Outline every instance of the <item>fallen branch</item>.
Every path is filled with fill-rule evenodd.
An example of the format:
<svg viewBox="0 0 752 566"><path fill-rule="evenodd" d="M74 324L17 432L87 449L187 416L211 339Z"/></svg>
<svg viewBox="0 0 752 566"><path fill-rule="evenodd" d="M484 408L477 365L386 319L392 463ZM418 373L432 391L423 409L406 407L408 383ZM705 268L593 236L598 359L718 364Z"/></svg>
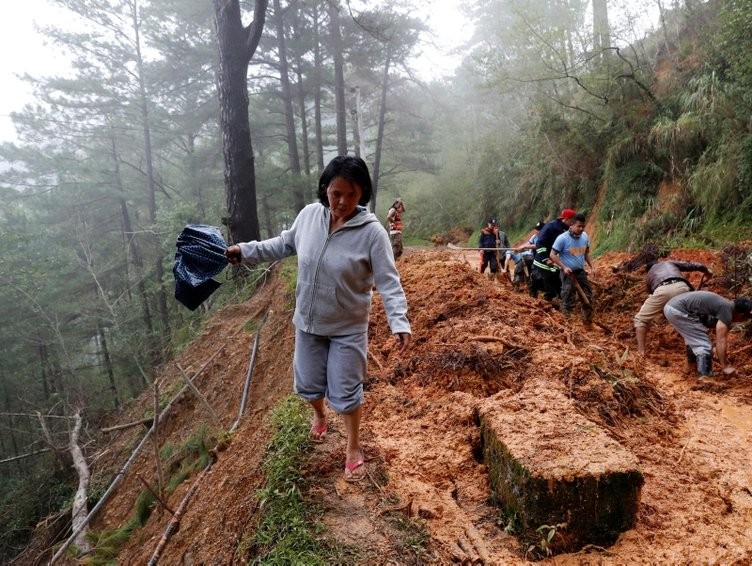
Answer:
<svg viewBox="0 0 752 566"><path fill-rule="evenodd" d="M154 418L148 417L141 420L114 426L101 429L100 428L100 432L104 433L115 432L117 431L145 425L152 426Z"/></svg>
<svg viewBox="0 0 752 566"><path fill-rule="evenodd" d="M7 463L31 457L38 454L50 451L50 448L44 448L39 450L25 454L13 457L2 460L0 460L0 464Z"/></svg>
<svg viewBox="0 0 752 566"><path fill-rule="evenodd" d="M480 558L473 546L463 535L458 538L458 544L460 548L470 559L470 564L475 564Z"/></svg>
<svg viewBox="0 0 752 566"><path fill-rule="evenodd" d="M71 528L78 533L74 540L77 547L83 553L91 551L91 546L86 537L87 531L85 520L88 514L87 507L87 492L90 480L90 471L88 465L78 442L79 437L82 426L82 419L80 410L75 413L75 421L73 429L70 432L69 450L72 457L74 467L78 475L79 480L77 490L74 497L72 508L72 517Z"/></svg>
<svg viewBox="0 0 752 566"><path fill-rule="evenodd" d="M160 505L172 515L174 516L175 512L170 508L161 496L161 494L155 491L145 479L138 473L136 473L136 476L141 482L144 486L151 494Z"/></svg>
<svg viewBox="0 0 752 566"><path fill-rule="evenodd" d="M370 348L368 350L368 354L377 367L379 371L383 371L383 366L381 363L372 352Z"/></svg>
<svg viewBox="0 0 752 566"><path fill-rule="evenodd" d="M207 410L217 427L221 427L221 421L205 397L192 382L183 369L179 364L175 364L186 384L198 398Z"/></svg>
<svg viewBox="0 0 752 566"><path fill-rule="evenodd" d="M158 544L158 545L148 563L149 566L155 566L171 537L178 529L183 515L191 498L196 491L199 485L211 468L215 461L216 453L212 452L210 458L208 465L204 468L191 487L186 493L178 508L172 518Z"/></svg>
<svg viewBox="0 0 752 566"><path fill-rule="evenodd" d="M474 525L468 524L465 529L465 532L468 537L477 551L481 561L485 564L492 564L489 552L481 534Z"/></svg>

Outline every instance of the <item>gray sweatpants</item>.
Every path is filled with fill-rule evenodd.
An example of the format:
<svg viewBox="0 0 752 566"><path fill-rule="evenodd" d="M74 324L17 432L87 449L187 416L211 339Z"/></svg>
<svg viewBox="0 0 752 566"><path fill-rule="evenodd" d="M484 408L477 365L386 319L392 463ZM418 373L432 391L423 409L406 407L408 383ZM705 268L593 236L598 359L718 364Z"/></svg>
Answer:
<svg viewBox="0 0 752 566"><path fill-rule="evenodd" d="M319 336L296 329L295 345L293 365L294 375L294 390L297 395L308 401L325 398L332 410L338 413L349 413L358 408L364 402L363 385L367 369L367 333L338 336Z"/></svg>
<svg viewBox="0 0 752 566"><path fill-rule="evenodd" d="M683 338L686 344L696 356L709 355L712 353L712 342L708 334L707 328L700 322L697 315L680 310L666 304L663 311L665 316L668 321L680 334Z"/></svg>

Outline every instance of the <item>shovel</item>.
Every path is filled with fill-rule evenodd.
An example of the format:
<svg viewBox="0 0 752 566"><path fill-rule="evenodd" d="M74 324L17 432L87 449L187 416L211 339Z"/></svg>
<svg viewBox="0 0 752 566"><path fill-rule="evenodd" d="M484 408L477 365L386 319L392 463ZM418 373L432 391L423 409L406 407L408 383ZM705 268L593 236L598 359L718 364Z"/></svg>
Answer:
<svg viewBox="0 0 752 566"><path fill-rule="evenodd" d="M590 300L588 298L578 281L574 275L570 273L569 276L578 294L583 301L587 306L591 306Z"/></svg>

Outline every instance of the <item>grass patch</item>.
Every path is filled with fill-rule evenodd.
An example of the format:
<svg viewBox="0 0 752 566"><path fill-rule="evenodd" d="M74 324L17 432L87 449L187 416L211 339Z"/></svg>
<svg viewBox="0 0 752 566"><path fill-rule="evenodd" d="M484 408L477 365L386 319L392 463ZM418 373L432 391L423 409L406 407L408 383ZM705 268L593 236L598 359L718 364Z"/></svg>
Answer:
<svg viewBox="0 0 752 566"><path fill-rule="evenodd" d="M295 292L297 281L297 257L289 257L282 260L279 276L284 285L285 295L285 310L293 310L295 306Z"/></svg>
<svg viewBox="0 0 752 566"><path fill-rule="evenodd" d="M326 550L312 534L317 520L312 510L305 505L301 491L305 481L300 472L304 452L308 442L309 423L304 402L293 395L280 402L272 414L271 427L275 431L267 450L267 455L262 467L266 475L265 485L258 492L262 516L250 543L250 551L254 564L328 564Z"/></svg>
<svg viewBox="0 0 752 566"><path fill-rule="evenodd" d="M90 554L81 562L89 566L101 566L117 564L117 556L122 545L129 540L134 531L145 524L151 514L155 500L152 494L147 490L143 490L137 498L131 518L119 528L101 531L89 531L86 536L94 548Z"/></svg>

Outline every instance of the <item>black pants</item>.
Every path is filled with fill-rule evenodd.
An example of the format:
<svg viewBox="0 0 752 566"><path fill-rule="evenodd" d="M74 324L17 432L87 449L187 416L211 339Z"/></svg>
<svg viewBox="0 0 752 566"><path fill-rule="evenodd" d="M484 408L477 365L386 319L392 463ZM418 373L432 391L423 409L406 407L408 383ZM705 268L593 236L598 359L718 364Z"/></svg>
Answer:
<svg viewBox="0 0 752 566"><path fill-rule="evenodd" d="M573 270L571 276L566 276L562 270L561 275L561 310L564 315L569 315L574 308L576 302L580 303L583 319L586 322L591 322L593 317L592 298L593 294L592 289L589 283L586 271L582 269ZM582 289L587 299L587 304L581 297L575 287L575 280Z"/></svg>
<svg viewBox="0 0 752 566"><path fill-rule="evenodd" d="M543 291L543 295L544 299L551 301L560 295L561 289L561 281L558 270L552 271L538 267L534 265L532 276L533 280L530 293L533 298L537 296L538 291Z"/></svg>
<svg viewBox="0 0 752 566"><path fill-rule="evenodd" d="M484 273L486 268L489 264L491 273L498 273L499 268L495 252L491 251L482 252L480 268L480 273Z"/></svg>

